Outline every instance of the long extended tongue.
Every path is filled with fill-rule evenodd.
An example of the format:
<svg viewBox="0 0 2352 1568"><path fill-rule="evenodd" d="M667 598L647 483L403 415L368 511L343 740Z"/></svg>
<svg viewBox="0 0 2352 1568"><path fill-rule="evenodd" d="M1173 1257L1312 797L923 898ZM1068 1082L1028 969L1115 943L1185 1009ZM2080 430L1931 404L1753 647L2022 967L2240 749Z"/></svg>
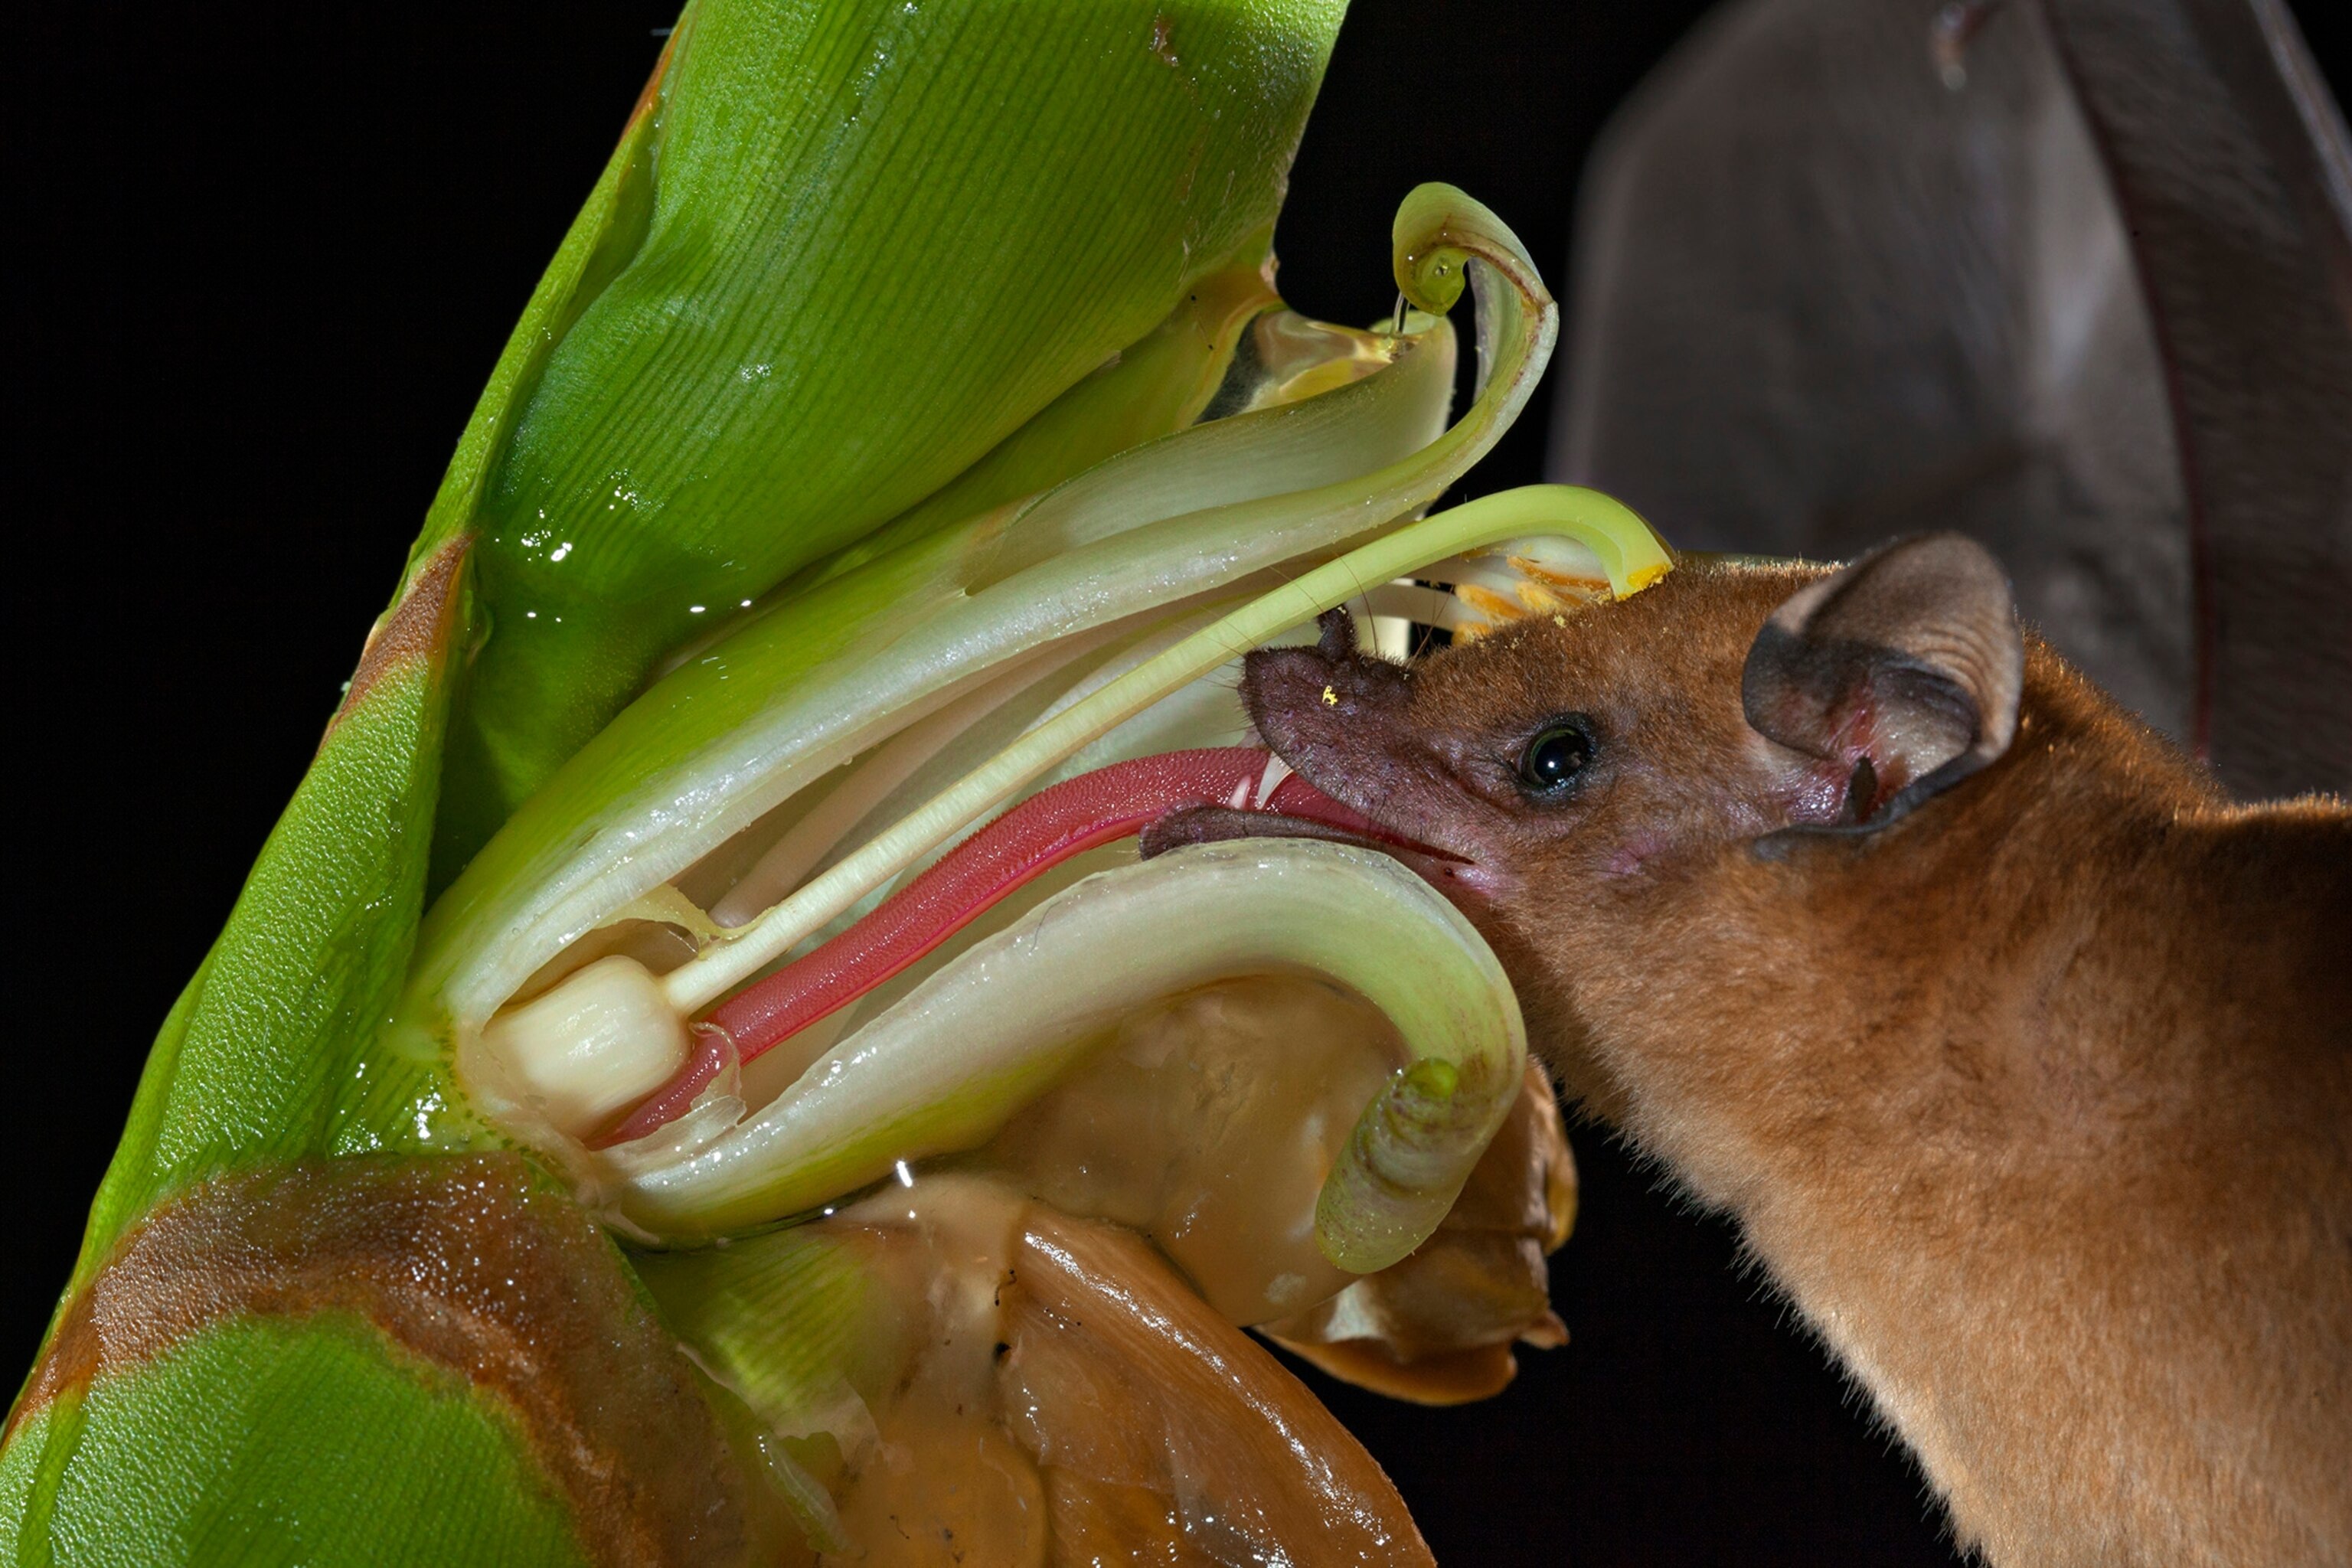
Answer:
<svg viewBox="0 0 2352 1568"><path fill-rule="evenodd" d="M856 1000L915 963L998 901L1044 872L1079 853L1132 835L1171 811L1208 805L1314 820L1353 835L1380 836L1368 818L1316 790L1261 747L1229 747L1165 753L1107 766L1040 792L987 825L856 924L808 954L726 1001L697 1027L698 1049L678 1075L595 1142L600 1148L646 1136L682 1113L720 1068L725 1040L745 1062Z"/></svg>

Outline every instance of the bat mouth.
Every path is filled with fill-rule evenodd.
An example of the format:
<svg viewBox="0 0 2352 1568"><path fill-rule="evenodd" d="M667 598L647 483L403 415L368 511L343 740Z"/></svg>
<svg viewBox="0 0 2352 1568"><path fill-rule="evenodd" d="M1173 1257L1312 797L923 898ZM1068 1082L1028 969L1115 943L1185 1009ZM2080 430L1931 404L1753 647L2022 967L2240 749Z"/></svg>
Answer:
<svg viewBox="0 0 2352 1568"><path fill-rule="evenodd" d="M1142 831L1139 846L1143 858L1150 858L1186 846L1251 837L1288 837L1311 838L1382 851L1422 871L1424 866L1461 866L1466 862L1462 857L1386 830L1368 820L1361 828L1342 827L1322 818L1203 805L1172 811Z"/></svg>
<svg viewBox="0 0 2352 1568"><path fill-rule="evenodd" d="M1387 853L1442 889L1448 889L1470 863L1467 857L1423 841L1391 826L1320 787L1276 750L1271 766L1284 775L1264 794L1264 805L1252 809L1210 804L1181 807L1165 813L1140 831L1139 848L1148 859L1187 846L1253 837L1299 837L1344 844Z"/></svg>

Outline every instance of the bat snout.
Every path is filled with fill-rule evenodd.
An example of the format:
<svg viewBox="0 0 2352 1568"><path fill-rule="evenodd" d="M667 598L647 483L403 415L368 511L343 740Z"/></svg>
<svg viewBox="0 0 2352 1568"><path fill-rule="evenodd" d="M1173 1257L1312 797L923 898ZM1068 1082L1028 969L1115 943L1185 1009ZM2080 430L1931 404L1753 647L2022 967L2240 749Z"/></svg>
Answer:
<svg viewBox="0 0 2352 1568"><path fill-rule="evenodd" d="M1315 649L1286 647L1254 651L1244 660L1240 692L1244 706L1264 742L1289 761L1290 745L1301 732L1300 720L1313 720L1308 705L1319 698L1322 689L1332 684L1333 666Z"/></svg>
<svg viewBox="0 0 2352 1568"><path fill-rule="evenodd" d="M1318 790L1379 821L1382 779L1395 769L1389 742L1400 732L1409 677L1400 666L1355 653L1344 614L1326 617L1319 647L1262 649L1246 657L1240 694L1261 740Z"/></svg>

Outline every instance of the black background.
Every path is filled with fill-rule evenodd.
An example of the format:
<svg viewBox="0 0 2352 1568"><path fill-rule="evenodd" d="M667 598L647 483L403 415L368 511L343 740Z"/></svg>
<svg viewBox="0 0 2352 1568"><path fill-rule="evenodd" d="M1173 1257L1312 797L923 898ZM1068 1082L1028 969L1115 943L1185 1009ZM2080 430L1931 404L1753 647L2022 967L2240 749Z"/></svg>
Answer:
<svg viewBox="0 0 2352 1568"><path fill-rule="evenodd" d="M8 1204L15 1237L0 1327L0 1362L30 1363L158 1022L224 920L253 856L302 771L503 337L610 147L670 19L662 0L586 0L548 10L429 0L362 8L262 1L236 7L79 8L19 54L41 102L15 141L8 411L9 668L16 855ZM1729 1227L1681 1209L1662 1184L1588 1128L1578 1135L1584 1214L1553 1275L1571 1344L1525 1357L1520 1381L1496 1402L1441 1413L1392 1405L1312 1378L1396 1478L1442 1560L1456 1563L1927 1563L1953 1560L1920 1479L1759 1279L1741 1272ZM1298 162L1279 240L1285 295L1310 315L1366 322L1389 311L1388 221L1415 182L1444 177L1488 202L1559 280L1578 167L1605 117L1704 9L1693 2L1417 5L1356 0ZM1471 482L1481 492L1540 478L1548 388Z"/></svg>

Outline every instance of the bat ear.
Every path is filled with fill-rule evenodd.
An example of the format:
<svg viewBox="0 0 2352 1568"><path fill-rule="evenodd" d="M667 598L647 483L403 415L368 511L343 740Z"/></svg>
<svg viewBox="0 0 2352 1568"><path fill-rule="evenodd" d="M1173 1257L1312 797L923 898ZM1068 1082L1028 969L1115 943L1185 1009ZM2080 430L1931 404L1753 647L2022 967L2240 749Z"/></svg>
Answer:
<svg viewBox="0 0 2352 1568"><path fill-rule="evenodd" d="M1845 820L1876 826L1894 819L2002 755L2016 733L2023 667L2022 637L2008 580L1985 548L1956 533L1935 533L1896 541L1790 595L1774 613L1751 645L1743 674L1743 708L1749 725L1772 742L1853 769Z"/></svg>

